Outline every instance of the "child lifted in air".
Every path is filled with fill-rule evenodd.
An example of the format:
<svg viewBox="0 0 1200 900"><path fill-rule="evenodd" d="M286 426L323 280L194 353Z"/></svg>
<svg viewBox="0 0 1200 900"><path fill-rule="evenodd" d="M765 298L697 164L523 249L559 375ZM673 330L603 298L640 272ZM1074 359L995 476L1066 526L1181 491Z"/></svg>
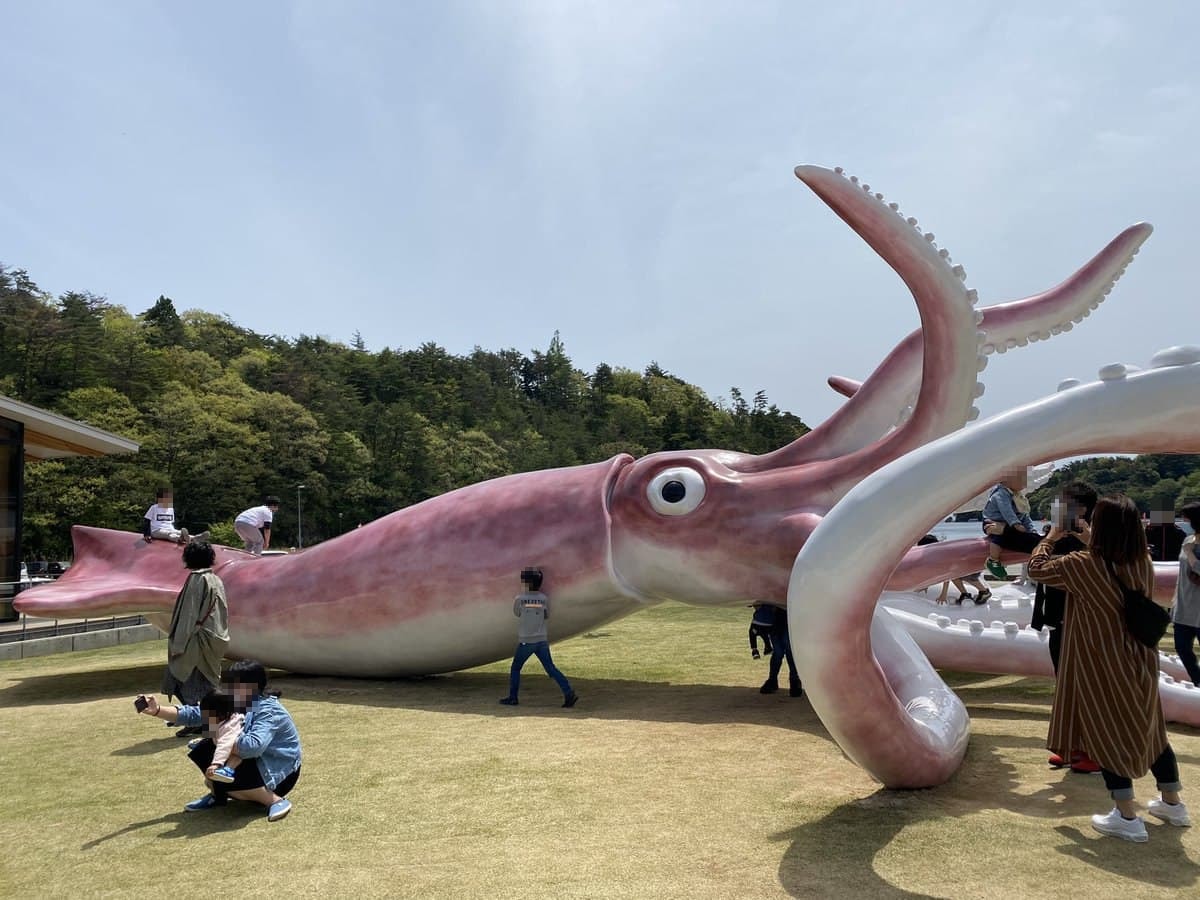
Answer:
<svg viewBox="0 0 1200 900"><path fill-rule="evenodd" d="M1030 504L1024 494L1028 481L1027 471L1023 466L1007 475L991 490L982 512L984 522L983 529L989 540L989 556L986 562L986 568L994 577L1007 580L1010 576L1000 560L1002 550L1006 549L1030 555L1041 541L1030 515Z"/></svg>
<svg viewBox="0 0 1200 900"><path fill-rule="evenodd" d="M210 781L228 784L235 781L237 768L242 761L234 749L243 729L244 715L235 711L233 695L217 689L205 695L200 702L199 707L205 722L206 735L216 744L212 763L206 770L206 776Z"/></svg>

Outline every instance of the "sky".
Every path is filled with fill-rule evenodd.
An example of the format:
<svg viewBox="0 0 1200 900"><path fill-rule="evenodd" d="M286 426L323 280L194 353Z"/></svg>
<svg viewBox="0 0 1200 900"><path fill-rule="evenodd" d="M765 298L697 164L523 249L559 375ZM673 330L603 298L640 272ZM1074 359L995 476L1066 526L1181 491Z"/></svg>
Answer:
<svg viewBox="0 0 1200 900"><path fill-rule="evenodd" d="M487 2L73 2L0 0L4 47L0 60L0 263L24 270L48 292L89 291L140 314L165 293L180 311L203 308L265 335L318 335L349 344L358 332L371 352L436 343L450 350L545 350L557 330L577 368L659 366L721 399L735 386L818 424L842 402L824 382L832 374L862 379L918 321L913 300L897 276L792 174L797 163L846 167L938 235L987 305L1034 294L1063 280L1129 223L1149 220L1157 229L1106 303L1069 334L991 359L980 406L984 418L1052 393L1062 377L1089 379L1107 362L1143 364L1161 347L1200 342L1195 215L1200 207L1197 149L1200 144L1200 4L1189 2L925 2L921 4L582 0Z"/></svg>

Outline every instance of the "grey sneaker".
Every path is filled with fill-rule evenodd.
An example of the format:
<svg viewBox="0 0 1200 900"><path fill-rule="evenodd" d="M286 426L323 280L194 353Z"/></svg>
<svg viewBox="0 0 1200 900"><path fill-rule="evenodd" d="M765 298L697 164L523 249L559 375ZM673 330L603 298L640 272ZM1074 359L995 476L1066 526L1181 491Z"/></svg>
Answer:
<svg viewBox="0 0 1200 900"><path fill-rule="evenodd" d="M184 544L188 543L190 539L189 534L186 528L182 528L180 531L179 543Z"/></svg>
<svg viewBox="0 0 1200 900"><path fill-rule="evenodd" d="M1182 802L1175 804L1170 804L1160 799L1155 799L1150 801L1147 807L1147 813L1171 825L1179 827L1187 827L1191 825L1191 821L1187 808Z"/></svg>
<svg viewBox="0 0 1200 900"><path fill-rule="evenodd" d="M1091 820L1093 828L1101 834L1139 843L1148 841L1148 835L1143 820L1136 816L1132 819L1125 819L1118 808L1114 807L1107 815L1092 815Z"/></svg>
<svg viewBox="0 0 1200 900"><path fill-rule="evenodd" d="M210 541L211 535L210 531L206 530L198 534L191 536L189 540L193 542L201 541L206 542Z"/></svg>

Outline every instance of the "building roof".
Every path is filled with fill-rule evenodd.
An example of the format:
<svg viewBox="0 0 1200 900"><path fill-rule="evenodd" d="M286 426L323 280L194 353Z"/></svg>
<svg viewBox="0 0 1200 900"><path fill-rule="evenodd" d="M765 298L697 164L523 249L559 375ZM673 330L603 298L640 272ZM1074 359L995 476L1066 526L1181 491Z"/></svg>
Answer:
<svg viewBox="0 0 1200 900"><path fill-rule="evenodd" d="M0 417L24 423L24 451L26 460L39 460L77 456L100 456L124 453L136 453L139 449L138 443L45 410L0 395Z"/></svg>

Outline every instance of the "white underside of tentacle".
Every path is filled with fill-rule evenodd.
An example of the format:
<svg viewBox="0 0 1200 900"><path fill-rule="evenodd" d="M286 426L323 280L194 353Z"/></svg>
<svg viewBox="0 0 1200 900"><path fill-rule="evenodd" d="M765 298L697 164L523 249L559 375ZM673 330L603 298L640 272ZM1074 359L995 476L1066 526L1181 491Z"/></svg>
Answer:
<svg viewBox="0 0 1200 900"><path fill-rule="evenodd" d="M941 728L931 728L925 712L916 722L910 712L914 697L897 694L885 658L872 652L871 623L877 601L895 565L931 523L998 478L1006 468L1088 453L1111 452L1200 452L1200 420L1192 400L1200 389L1200 348L1175 348L1157 355L1149 371L1135 371L1123 366L1104 366L1101 381L1071 389L945 437L896 460L862 481L825 517L797 556L788 589L789 628L801 673L814 708L842 750L884 783L896 787L930 786L949 778L961 760L962 748L954 738L964 727L965 709L941 701L941 686L930 698L930 707L947 717ZM903 511L903 518L890 517L888 529L878 528L881 511ZM865 557L860 548L869 534L872 552ZM941 743L930 744L931 733L947 736ZM906 663L903 678L906 686L913 682Z"/></svg>
<svg viewBox="0 0 1200 900"><path fill-rule="evenodd" d="M987 604L980 607L931 607L930 600L909 594L885 594L878 608L894 620L915 643L931 665L937 669L1005 675L1053 677L1053 668L1048 647L1049 629L1033 630L1028 626L1033 603L1005 605ZM1200 688L1193 686L1179 657L1159 653L1159 688L1167 721L1200 727Z"/></svg>

